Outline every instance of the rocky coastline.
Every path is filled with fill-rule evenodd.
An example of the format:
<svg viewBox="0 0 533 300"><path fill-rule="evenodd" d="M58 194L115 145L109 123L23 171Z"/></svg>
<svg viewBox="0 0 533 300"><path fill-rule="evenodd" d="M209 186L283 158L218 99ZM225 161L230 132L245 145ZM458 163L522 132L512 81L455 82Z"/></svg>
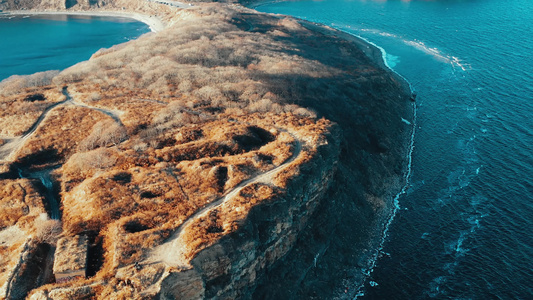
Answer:
<svg viewBox="0 0 533 300"><path fill-rule="evenodd" d="M67 86L74 103L59 107L38 126L53 128L71 126L54 120L55 114L68 114L89 133L114 116L124 129L116 140L87 144L92 135L69 136L53 135L54 144L46 145L40 130L1 163L5 171L0 176L4 186L38 186L32 180L14 178L14 167L26 164L37 169L59 164L52 177L60 188L62 223L59 238L62 244L77 236L86 236L89 260L97 266L86 275L60 282L47 271L30 280L26 272L40 260L51 266L50 253L55 251L56 239L45 241L38 237L39 218L47 210L36 202L30 210L21 210L20 218L0 224L0 242L9 244L0 250L17 249L0 263L0 296L9 299L145 298L158 299L316 299L353 298L383 234L383 229L394 208L393 199L405 186L412 127L401 120L413 120L414 111L409 84L385 66L380 49L359 39L328 27L286 17L263 14L235 5L197 3L186 9L151 2L146 8L143 1L112 1L106 4L76 6L71 9L98 11L124 7L132 12L158 16L166 26L161 32L97 53L90 60L59 73L49 85L26 88L0 99L7 103L16 103L26 95L48 88L47 99L58 99L62 92L53 90ZM180 68L199 66L204 78L213 77L209 92L197 75L159 73L167 79L162 89L155 89L156 77L140 88L143 71L133 71L144 63L127 55L151 57L155 47L159 56ZM80 207L86 210L108 205L120 197L130 197L143 213L112 208L99 214L80 214ZM205 53L196 58L169 41L180 35L179 26L187 28L194 47L206 47ZM118 77L130 68L139 84L133 87L98 79L94 72L104 65L107 78ZM109 159L85 169L75 166L75 158L97 152ZM177 200L196 203L175 214L161 216L160 207ZM35 10L59 7L58 3L29 3L27 7ZM3 208L18 203L15 194L6 189ZM102 195L98 187L118 190L118 194ZM172 254L162 260L155 248ZM7 232L15 232L19 243L9 239ZM124 65L109 64L118 57L124 60ZM63 143L62 138L76 143L76 149ZM154 68L163 72L174 72L159 65ZM161 106L177 110L170 116ZM52 154L52 159L41 161L44 154ZM249 51L236 57L239 48ZM239 82L248 84L241 92Z"/></svg>

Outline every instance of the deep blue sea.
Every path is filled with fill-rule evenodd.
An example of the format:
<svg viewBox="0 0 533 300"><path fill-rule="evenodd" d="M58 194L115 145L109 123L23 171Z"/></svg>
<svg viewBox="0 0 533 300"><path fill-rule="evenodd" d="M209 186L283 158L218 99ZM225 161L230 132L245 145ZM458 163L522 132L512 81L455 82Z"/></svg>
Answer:
<svg viewBox="0 0 533 300"><path fill-rule="evenodd" d="M258 6L259 11L286 14L329 25L365 38L385 49L388 65L409 80L418 93L416 133L409 190L399 200L399 206L374 269L362 290L360 299L533 299L533 0L462 0L418 1L326 0L284 2Z"/></svg>
<svg viewBox="0 0 533 300"><path fill-rule="evenodd" d="M61 15L57 16L15 16L0 15L0 81L14 74L21 75L31 74L42 71L64 69L82 61L89 59L91 55L101 48L108 47L130 40L150 31L149 27L145 24L131 19L121 18L78 16Z"/></svg>

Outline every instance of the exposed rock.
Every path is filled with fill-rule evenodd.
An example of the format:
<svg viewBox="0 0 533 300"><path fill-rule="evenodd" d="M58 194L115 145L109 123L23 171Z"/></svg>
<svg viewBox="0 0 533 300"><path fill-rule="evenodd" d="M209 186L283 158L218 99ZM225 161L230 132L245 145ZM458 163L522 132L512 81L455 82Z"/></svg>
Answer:
<svg viewBox="0 0 533 300"><path fill-rule="evenodd" d="M4 262L0 276L8 276L10 284L1 290L6 295L13 292L20 298L30 292L29 299L115 299L128 298L165 299L251 299L333 298L344 282L361 280L360 273L390 211L393 197L403 183L409 126L400 120L411 118L410 94L402 80L384 68L379 51L346 34L298 20L256 13L248 9L217 5L208 5L170 13L161 8L173 25L161 33L146 35L134 41L97 52L92 58L54 76L51 84L38 87L29 86L0 98L14 114L21 105L34 108L34 114L9 128L9 135L28 134L18 140L20 148L0 146L8 160L3 165L39 168L47 164L62 164L54 173L60 187L64 237L59 244L54 270L58 274L83 270L85 263L91 268L89 278L80 277L68 282L45 285L49 271L32 274L26 272L53 250L39 241L29 247L24 243L35 230L35 225L23 226L37 218L19 201L8 205L17 217L8 220L0 236L17 236L9 246L20 250ZM95 8L103 3L80 1L32 3L28 0L27 7L56 6L74 9ZM130 2L143 5L141 11L156 11L165 4ZM106 8L118 7L128 2L118 0L107 3ZM0 124L9 124L12 116L0 114ZM44 101L24 101L42 92ZM14 175L6 170L2 176Z"/></svg>
<svg viewBox="0 0 533 300"><path fill-rule="evenodd" d="M84 278L86 276L87 262L88 240L86 235L77 235L73 237L66 237L59 239L57 243L53 269L54 274L57 282L63 282L80 277Z"/></svg>

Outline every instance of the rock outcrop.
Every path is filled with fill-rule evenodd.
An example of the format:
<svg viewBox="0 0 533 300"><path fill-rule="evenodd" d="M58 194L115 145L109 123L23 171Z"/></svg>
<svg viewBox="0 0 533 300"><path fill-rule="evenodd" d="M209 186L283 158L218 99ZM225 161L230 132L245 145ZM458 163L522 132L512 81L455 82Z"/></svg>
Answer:
<svg viewBox="0 0 533 300"><path fill-rule="evenodd" d="M190 299L200 298L213 299L242 299L251 298L259 278L279 260L287 254L292 249L298 238L300 232L305 228L320 204L331 184L336 168L339 151L338 143L339 139L338 130L334 130L327 140L319 147L317 156L310 162L301 166L294 177L290 180L283 192L250 208L247 216L237 231L223 237L216 243L198 253L191 261L192 268L184 271L170 273L162 282L160 293L163 299L178 299L190 294Z"/></svg>

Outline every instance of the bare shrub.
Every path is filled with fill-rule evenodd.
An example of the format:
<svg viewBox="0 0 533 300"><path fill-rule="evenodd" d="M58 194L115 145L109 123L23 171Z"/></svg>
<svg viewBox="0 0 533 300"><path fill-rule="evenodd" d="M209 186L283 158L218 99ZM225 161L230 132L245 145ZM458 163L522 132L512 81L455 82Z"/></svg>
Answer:
<svg viewBox="0 0 533 300"><path fill-rule="evenodd" d="M93 92L89 95L88 100L91 101L97 101L101 100L102 96L101 97L100 93L96 92Z"/></svg>
<svg viewBox="0 0 533 300"><path fill-rule="evenodd" d="M158 97L156 96L166 97L170 96L170 91L168 82L165 78L161 77L147 87L147 90L152 91L151 95Z"/></svg>
<svg viewBox="0 0 533 300"><path fill-rule="evenodd" d="M294 30L304 30L305 28L297 21L293 18L282 18L278 23L279 25L284 26L289 29Z"/></svg>
<svg viewBox="0 0 533 300"><path fill-rule="evenodd" d="M223 101L227 100L227 99L217 87L209 86L205 86L193 92L195 95L202 100L206 100L210 101L213 106L215 106L220 105Z"/></svg>
<svg viewBox="0 0 533 300"><path fill-rule="evenodd" d="M12 95L18 93L23 89L31 87L36 87L49 85L52 83L52 79L60 72L56 70L40 72L30 75L21 76L17 75L14 75L0 82L0 95L7 96Z"/></svg>
<svg viewBox="0 0 533 300"><path fill-rule="evenodd" d="M184 125L200 121L201 119L198 115L190 113L188 108L184 107L183 103L179 101L174 101L167 106L156 113L153 118L151 124L152 126L146 131L151 131L149 135L144 134L144 138L151 136L153 137L169 129L183 126Z"/></svg>
<svg viewBox="0 0 533 300"><path fill-rule="evenodd" d="M267 112L271 110L272 106L272 101L269 99L262 99L260 101L254 102L253 102L248 106L248 110L251 112Z"/></svg>
<svg viewBox="0 0 533 300"><path fill-rule="evenodd" d="M99 122L94 125L91 134L81 142L78 148L81 151L85 151L94 149L99 147L103 147L109 145L115 145L126 139L127 135L125 128L116 122L112 120L105 120Z"/></svg>
<svg viewBox="0 0 533 300"><path fill-rule="evenodd" d="M308 109L301 107L299 107L293 111L293 114L299 116L304 117L315 118L317 117L316 113Z"/></svg>
<svg viewBox="0 0 533 300"><path fill-rule="evenodd" d="M41 213L34 221L36 229L36 237L39 242L46 243L53 245L55 245L60 234L61 234L62 230L61 222L59 220L49 219L46 213Z"/></svg>
<svg viewBox="0 0 533 300"><path fill-rule="evenodd" d="M88 60L77 64L64 70L53 78L52 82L57 85L60 86L81 81L83 79L89 75L87 74L104 73L96 64L91 64Z"/></svg>
<svg viewBox="0 0 533 300"><path fill-rule="evenodd" d="M147 143L142 142L138 142L140 143L137 143L132 146L133 150L137 152L142 152L149 148L148 147Z"/></svg>
<svg viewBox="0 0 533 300"><path fill-rule="evenodd" d="M189 80L185 80L179 83L178 88L182 93L189 93L193 88L192 84Z"/></svg>
<svg viewBox="0 0 533 300"><path fill-rule="evenodd" d="M96 171L112 167L116 163L117 159L112 151L106 148L98 148L98 149L86 152L79 153L73 154L64 166L65 172L74 175L88 176Z"/></svg>

